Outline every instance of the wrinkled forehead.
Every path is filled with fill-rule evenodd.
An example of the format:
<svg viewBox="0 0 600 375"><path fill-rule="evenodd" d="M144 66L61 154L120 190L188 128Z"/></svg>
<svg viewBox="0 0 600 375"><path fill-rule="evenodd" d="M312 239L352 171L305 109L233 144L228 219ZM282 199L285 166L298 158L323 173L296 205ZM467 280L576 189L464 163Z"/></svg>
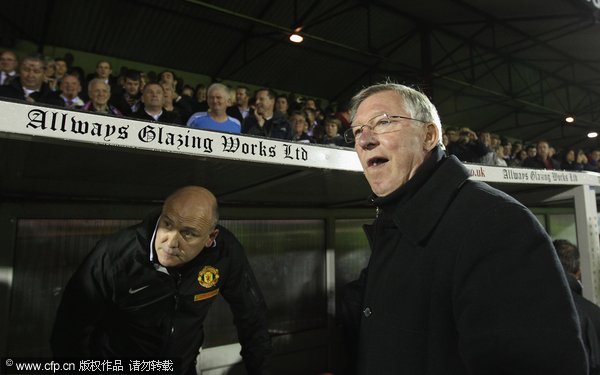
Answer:
<svg viewBox="0 0 600 375"><path fill-rule="evenodd" d="M365 98L357 107L354 116L353 122L356 121L365 122L384 114L393 115L410 115L407 111L405 101L403 97L394 91L389 90L387 91L382 91L374 93Z"/></svg>

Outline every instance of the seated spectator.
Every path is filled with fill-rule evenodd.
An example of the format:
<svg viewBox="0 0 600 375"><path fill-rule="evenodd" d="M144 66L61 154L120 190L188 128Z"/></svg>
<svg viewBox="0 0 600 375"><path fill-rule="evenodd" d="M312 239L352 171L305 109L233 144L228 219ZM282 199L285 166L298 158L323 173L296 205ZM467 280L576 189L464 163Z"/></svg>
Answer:
<svg viewBox="0 0 600 375"><path fill-rule="evenodd" d="M126 116L130 116L139 109L142 104L141 101L141 75L139 71L133 70L128 70L123 81L123 92L112 96L111 101L116 108L118 108L121 113Z"/></svg>
<svg viewBox="0 0 600 375"><path fill-rule="evenodd" d="M13 51L6 50L0 53L0 86L7 85L18 75L17 71L18 67L18 59L16 55Z"/></svg>
<svg viewBox="0 0 600 375"><path fill-rule="evenodd" d="M64 76L67 74L68 70L68 66L66 60L63 58L59 57L54 59L55 73L55 78L58 85L60 88L60 84ZM80 84L82 83L79 80Z"/></svg>
<svg viewBox="0 0 600 375"><path fill-rule="evenodd" d="M511 159L509 166L512 167L522 167L524 161L528 156L527 157L527 152L525 149L521 148L514 158Z"/></svg>
<svg viewBox="0 0 600 375"><path fill-rule="evenodd" d="M501 145L496 146L496 147L494 151L495 157L495 166L499 166L506 167L508 166L506 159L504 157L505 147Z"/></svg>
<svg viewBox="0 0 600 375"><path fill-rule="evenodd" d="M446 134L448 138L448 146L453 143L456 142L458 142L459 138L459 130L453 127L447 127L445 130L444 134Z"/></svg>
<svg viewBox="0 0 600 375"><path fill-rule="evenodd" d="M143 104L138 111L132 114L133 119L134 118L151 121L155 121L174 124L176 119L172 113L165 111L163 107L165 99L163 87L159 84L154 82L149 82L144 87L142 94L142 102Z"/></svg>
<svg viewBox="0 0 600 375"><path fill-rule="evenodd" d="M111 87L111 92L113 88L117 88L118 86L116 79L112 74L112 66L110 62L105 60L102 60L97 62L95 73L88 75L86 81L90 82L92 80L97 78L103 81Z"/></svg>
<svg viewBox="0 0 600 375"><path fill-rule="evenodd" d="M55 75L55 64L54 60L50 58L46 58L45 68L44 75L44 82L46 82L51 90L53 91L57 91L59 90L57 82Z"/></svg>
<svg viewBox="0 0 600 375"><path fill-rule="evenodd" d="M253 116L249 116L245 122L245 127L247 134L279 139L287 140L291 139L291 132L289 124L285 116L277 112L274 112L275 94L272 90L265 88L261 88L255 94L256 103L255 101L256 108Z"/></svg>
<svg viewBox="0 0 600 375"><path fill-rule="evenodd" d="M291 128L292 134L290 140L295 142L306 143L312 143L310 138L306 131L307 124L307 120L301 111L294 111L289 117L289 123L291 124Z"/></svg>
<svg viewBox="0 0 600 375"><path fill-rule="evenodd" d="M249 99L248 88L244 86L238 86L235 91L234 100L232 103L232 105L227 108L227 114L231 117L236 119L243 125L246 117L250 114Z"/></svg>
<svg viewBox="0 0 600 375"><path fill-rule="evenodd" d="M111 89L104 79L98 78L93 78L88 85L88 93L90 100L84 105L83 109L92 112L112 114L120 116L122 115L120 111L109 103L111 93Z"/></svg>
<svg viewBox="0 0 600 375"><path fill-rule="evenodd" d="M600 172L600 150L596 149L594 149L590 154L587 162L584 168L586 170L596 172Z"/></svg>
<svg viewBox="0 0 600 375"><path fill-rule="evenodd" d="M276 97L275 110L275 111L287 117L289 114L289 108L288 99L286 95L284 94L280 94Z"/></svg>
<svg viewBox="0 0 600 375"><path fill-rule="evenodd" d="M522 142L518 141L514 141L512 147L512 151L511 160L517 157L517 156L523 148L523 146ZM510 163L509 164L510 166Z"/></svg>
<svg viewBox="0 0 600 375"><path fill-rule="evenodd" d="M207 98L209 108L209 112L200 112L193 114L187 122L187 126L193 128L211 130L232 133L241 133L241 123L236 119L227 115L227 108L230 102L229 88L225 85L220 83L215 83L209 86Z"/></svg>
<svg viewBox="0 0 600 375"><path fill-rule="evenodd" d="M175 90L172 84L166 83L161 84L164 94L164 101L163 110L170 114L172 118L171 122L178 125L186 125L183 121L183 117L181 114L180 109L174 106L174 98Z"/></svg>
<svg viewBox="0 0 600 375"><path fill-rule="evenodd" d="M480 158L479 163L485 165L490 165L492 166L497 165L497 155L495 149L496 148L492 148L492 140L490 132L482 132L478 135L481 142L486 147L487 153Z"/></svg>
<svg viewBox="0 0 600 375"><path fill-rule="evenodd" d="M572 171L578 170L582 170L583 169L583 165L577 163L575 159L576 159L575 150L571 149L567 149L562 155L560 165L560 169Z"/></svg>
<svg viewBox="0 0 600 375"><path fill-rule="evenodd" d="M503 151L504 159L506 162L508 164L512 158L512 144L510 141L506 140L505 140L501 143L504 149Z"/></svg>
<svg viewBox="0 0 600 375"><path fill-rule="evenodd" d="M187 84L185 84L182 89L181 95L185 97L193 98L194 96L194 88L191 86Z"/></svg>
<svg viewBox="0 0 600 375"><path fill-rule="evenodd" d="M528 157L523 163L523 167L527 168L540 169L547 169L552 170L559 169L560 165L554 159L550 158L550 149L549 145L547 141L542 140L537 143L536 148L536 157Z"/></svg>
<svg viewBox="0 0 600 375"><path fill-rule="evenodd" d="M340 146L345 147L346 143L344 139L340 134L341 125L341 121L334 117L327 117L324 122L325 135L323 137L320 143L322 144Z"/></svg>
<svg viewBox="0 0 600 375"><path fill-rule="evenodd" d="M468 128L462 128L459 133L459 138L457 142L450 143L448 147L448 152L450 155L454 155L461 161L465 162L476 163L480 161L481 157L487 154L488 150L484 144L479 140L475 132L474 132Z"/></svg>
<svg viewBox="0 0 600 375"><path fill-rule="evenodd" d="M76 109L81 109L85 104L82 98L79 97L79 93L81 92L81 85L79 79L76 75L65 74L62 77L60 84L60 97L63 99L65 108Z"/></svg>
<svg viewBox="0 0 600 375"><path fill-rule="evenodd" d="M24 100L30 103L35 103L37 102L64 107L64 103L57 93L51 90L48 84L44 82L45 65L45 61L40 55L29 55L24 58L19 68L19 76L11 80L8 85L0 86L0 97L4 97Z"/></svg>
<svg viewBox="0 0 600 375"><path fill-rule="evenodd" d="M204 84L197 84L195 92L195 97L194 95L195 100L193 108L194 108L194 112L204 112L208 110L207 96L207 92L206 87Z"/></svg>
<svg viewBox="0 0 600 375"><path fill-rule="evenodd" d="M589 375L600 375L600 307L582 296L581 274L580 263L580 254L578 248L567 240L559 239L552 242L566 276L568 284L571 290L581 330L583 342L587 352Z"/></svg>

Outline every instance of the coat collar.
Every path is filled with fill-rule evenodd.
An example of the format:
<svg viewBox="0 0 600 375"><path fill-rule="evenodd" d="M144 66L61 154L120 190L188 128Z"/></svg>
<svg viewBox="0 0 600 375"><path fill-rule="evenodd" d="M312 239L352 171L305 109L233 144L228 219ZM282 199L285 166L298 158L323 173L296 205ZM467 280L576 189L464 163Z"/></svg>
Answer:
<svg viewBox="0 0 600 375"><path fill-rule="evenodd" d="M443 157L443 151L438 147L433 152L431 157L438 162L432 170L424 170L425 173L430 173L429 177L414 191L408 199L399 199L391 204L386 210L390 215L395 225L408 240L415 244L420 244L429 236L462 186L469 179L469 172L455 156ZM376 198L373 203L378 203Z"/></svg>

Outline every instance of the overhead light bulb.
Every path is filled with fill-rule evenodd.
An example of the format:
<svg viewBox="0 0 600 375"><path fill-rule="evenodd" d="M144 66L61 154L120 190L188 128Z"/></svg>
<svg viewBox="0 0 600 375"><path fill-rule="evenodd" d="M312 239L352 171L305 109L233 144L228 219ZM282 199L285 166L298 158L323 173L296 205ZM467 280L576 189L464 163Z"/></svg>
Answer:
<svg viewBox="0 0 600 375"><path fill-rule="evenodd" d="M301 43L303 40L304 39L299 33L302 29L302 27L300 26L295 28L294 27L293 33L289 36L289 40L292 42L297 43Z"/></svg>
<svg viewBox="0 0 600 375"><path fill-rule="evenodd" d="M572 116L568 116L565 118L565 122L569 123L573 123L575 120L576 119Z"/></svg>
<svg viewBox="0 0 600 375"><path fill-rule="evenodd" d="M296 43L300 43L302 42L304 38L300 35L296 33L294 33L290 35L289 38L290 41Z"/></svg>
<svg viewBox="0 0 600 375"><path fill-rule="evenodd" d="M591 132L587 134L587 137L590 138L595 138L599 135L598 134L597 132Z"/></svg>

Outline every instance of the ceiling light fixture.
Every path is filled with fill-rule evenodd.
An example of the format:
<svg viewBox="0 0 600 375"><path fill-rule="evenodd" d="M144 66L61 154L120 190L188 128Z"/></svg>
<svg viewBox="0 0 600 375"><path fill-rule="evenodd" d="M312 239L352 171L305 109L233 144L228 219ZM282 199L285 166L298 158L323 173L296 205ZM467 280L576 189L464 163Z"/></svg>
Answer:
<svg viewBox="0 0 600 375"><path fill-rule="evenodd" d="M576 119L572 116L568 116L565 118L565 122L569 123L573 123L575 120Z"/></svg>
<svg viewBox="0 0 600 375"><path fill-rule="evenodd" d="M595 138L599 135L598 134L597 132L591 132L587 134L587 137L590 138Z"/></svg>
<svg viewBox="0 0 600 375"><path fill-rule="evenodd" d="M300 32L302 28L300 27L298 27L294 29L293 33L289 36L289 40L292 42L296 43L300 43L303 42L304 38L298 33Z"/></svg>

